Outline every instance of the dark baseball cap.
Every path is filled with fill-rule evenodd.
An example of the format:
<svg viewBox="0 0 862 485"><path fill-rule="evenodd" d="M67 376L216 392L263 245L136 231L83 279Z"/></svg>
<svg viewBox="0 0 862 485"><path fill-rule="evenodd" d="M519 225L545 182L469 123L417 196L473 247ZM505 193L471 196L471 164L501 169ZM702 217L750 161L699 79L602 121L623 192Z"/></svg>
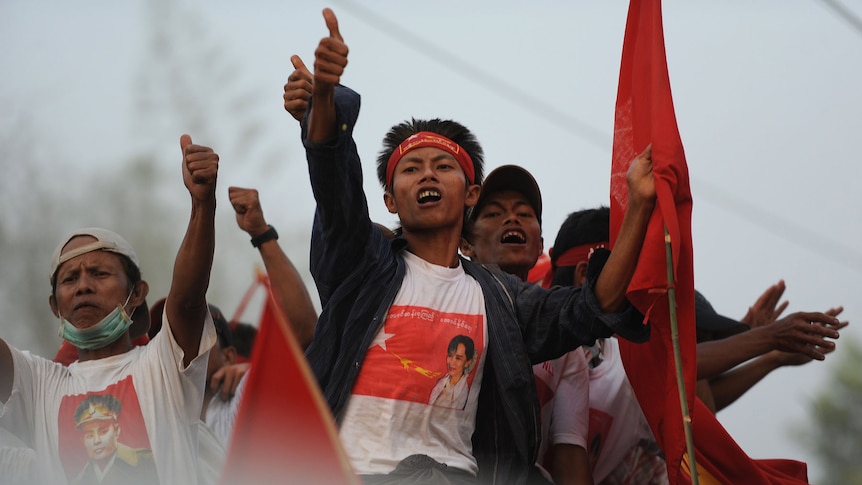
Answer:
<svg viewBox="0 0 862 485"><path fill-rule="evenodd" d="M539 187L534 177L525 168L515 165L503 165L490 172L482 184L479 198L476 205L471 212L471 218L475 220L479 212L486 202L489 195L495 192L504 191L515 191L521 193L527 200L535 211L537 219L540 225L542 220L542 200Z"/></svg>

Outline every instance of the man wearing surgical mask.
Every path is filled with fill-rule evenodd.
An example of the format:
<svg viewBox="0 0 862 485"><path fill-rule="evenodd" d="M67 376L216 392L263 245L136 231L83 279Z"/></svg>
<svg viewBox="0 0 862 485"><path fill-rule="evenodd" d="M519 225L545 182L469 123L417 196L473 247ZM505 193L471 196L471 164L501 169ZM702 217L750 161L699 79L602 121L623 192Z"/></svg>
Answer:
<svg viewBox="0 0 862 485"><path fill-rule="evenodd" d="M78 348L78 361L66 366L19 350L0 338L0 425L34 448L39 465L32 483L67 483L73 481L87 460L80 447L80 432L74 425L94 409L78 409L82 400L92 396L113 395L124 410L116 425L123 430L124 442L136 449L151 449L160 483L198 483L196 468L187 466L197 458L197 430L203 398L208 352L217 338L205 297L208 286L214 248L215 189L219 157L210 148L193 144L189 135L181 136L183 180L191 196L191 215L187 230L176 257L172 282L165 308L162 331L147 346L132 346L130 314L145 302L149 287L142 278L138 258L133 248L122 236L100 227L75 230L61 240L52 257L49 277L53 288L48 302L57 319L61 338Z"/></svg>

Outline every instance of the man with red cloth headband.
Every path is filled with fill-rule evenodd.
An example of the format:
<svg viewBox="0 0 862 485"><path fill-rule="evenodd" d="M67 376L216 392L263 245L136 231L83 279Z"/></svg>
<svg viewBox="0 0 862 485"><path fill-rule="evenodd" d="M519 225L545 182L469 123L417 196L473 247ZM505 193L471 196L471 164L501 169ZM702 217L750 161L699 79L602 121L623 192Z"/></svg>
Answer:
<svg viewBox="0 0 862 485"><path fill-rule="evenodd" d="M409 120L392 127L385 136L377 167L387 209L400 219L399 235L388 240L370 219L362 181L361 164L352 135L359 113L360 95L339 83L347 62L348 51L331 9L322 11L329 33L316 48L311 100L301 128L316 207L312 232L310 268L323 304L313 340L305 353L337 422L341 440L354 469L366 483L486 483L532 483L544 480L535 467L540 436L539 407L530 363L553 359L588 342L616 333L639 342L647 339L649 329L625 298L625 290L636 263L656 196L648 150L641 155L630 174L630 200L616 252L591 268L591 281L582 288L543 289L492 267L480 266L460 257L458 251L466 210L478 203L484 154L472 133L454 120ZM441 376L461 365L457 352L444 361L449 341L461 334L475 342L475 364L466 376L467 403L459 406L428 400ZM304 95L295 92L285 84L285 108ZM305 67L295 55L292 59L297 72Z"/></svg>
<svg viewBox="0 0 862 485"><path fill-rule="evenodd" d="M785 284L781 282L767 289L740 322L718 315L705 298L696 290L696 324L699 342L697 348L698 398L714 411L732 402L772 370L783 365L799 365L823 357L834 349L834 343L824 338L838 338L837 330L848 324L834 318L844 310L840 307L823 312L796 313L778 319L785 305L778 305ZM615 339L599 339L593 348L590 363L590 453L594 461L594 478L596 482L650 484L667 482L666 471L642 412L625 375ZM583 283L592 254L608 244L610 217L608 206L571 213L561 226L551 251L552 275L545 279L553 285L579 285ZM699 451L707 440L698 441L695 433L695 446ZM697 423L710 423L708 418L702 417ZM630 477L631 481L620 482L621 477ZM810 320L822 323L817 325L809 324ZM705 335L710 341L702 341Z"/></svg>

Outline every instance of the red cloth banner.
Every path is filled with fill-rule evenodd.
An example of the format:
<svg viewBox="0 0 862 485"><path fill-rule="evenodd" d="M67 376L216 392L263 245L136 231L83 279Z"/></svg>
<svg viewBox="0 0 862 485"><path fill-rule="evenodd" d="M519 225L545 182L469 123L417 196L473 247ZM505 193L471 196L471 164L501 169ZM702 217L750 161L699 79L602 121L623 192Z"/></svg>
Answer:
<svg viewBox="0 0 862 485"><path fill-rule="evenodd" d="M616 241L627 202L626 174L632 160L651 143L657 199L637 268L627 292L629 301L642 312L652 324L651 340L644 344L636 344L620 339L621 356L632 387L657 440L666 457L670 485L692 483L687 466L681 466L687 449L672 346L668 289L674 287L683 373L688 407L690 411L697 467L704 472L702 478L715 478L719 483L774 484L807 484L806 464L791 460L752 460L738 445L701 401L695 398L696 364L693 252L691 233L692 200L687 166L675 116L666 61L660 0L631 0L624 39L616 107L610 194L611 224L611 245ZM665 229L672 245L673 283L668 282Z"/></svg>
<svg viewBox="0 0 862 485"><path fill-rule="evenodd" d="M684 430L672 349L665 240L665 227L671 240L680 346L689 408L693 407L696 372L695 347L693 257L691 235L691 213L692 205L687 166L674 112L665 53L660 0L631 0L624 39L616 107L610 193L611 225L611 246L616 240L627 204L628 189L626 175L632 160L652 143L652 159L657 199L637 268L627 292L630 302L647 316L652 325L650 342L643 344L634 344L620 339L620 350L627 374L645 415L668 462L668 475L672 484L676 483L682 457L686 450Z"/></svg>

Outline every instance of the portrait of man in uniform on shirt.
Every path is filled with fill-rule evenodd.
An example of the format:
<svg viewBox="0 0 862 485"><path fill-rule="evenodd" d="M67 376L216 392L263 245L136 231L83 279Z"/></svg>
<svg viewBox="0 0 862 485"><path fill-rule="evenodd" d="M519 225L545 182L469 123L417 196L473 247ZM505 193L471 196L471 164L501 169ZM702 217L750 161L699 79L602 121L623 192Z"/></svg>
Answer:
<svg viewBox="0 0 862 485"><path fill-rule="evenodd" d="M73 414L73 421L79 435L78 440L86 452L88 460L72 480L72 484L118 484L159 483L158 477L152 452L149 448L136 448L121 442L123 429L120 423L120 415L123 405L118 398L110 394L91 394L80 401Z"/></svg>

